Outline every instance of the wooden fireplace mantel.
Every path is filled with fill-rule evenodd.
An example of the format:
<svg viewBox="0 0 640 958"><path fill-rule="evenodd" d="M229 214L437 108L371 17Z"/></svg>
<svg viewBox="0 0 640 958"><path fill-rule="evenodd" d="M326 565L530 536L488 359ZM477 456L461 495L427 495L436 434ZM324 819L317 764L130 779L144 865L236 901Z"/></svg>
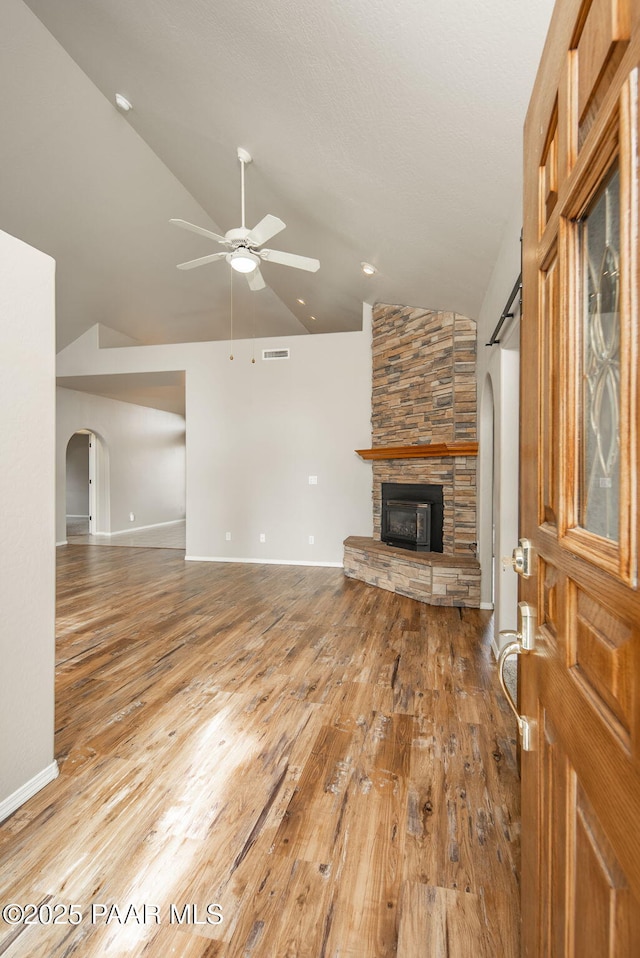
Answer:
<svg viewBox="0 0 640 958"><path fill-rule="evenodd" d="M381 460L427 458L437 458L467 456L478 456L478 443L469 441L453 442L421 444L402 446L389 446L358 450L355 451L363 460Z"/></svg>

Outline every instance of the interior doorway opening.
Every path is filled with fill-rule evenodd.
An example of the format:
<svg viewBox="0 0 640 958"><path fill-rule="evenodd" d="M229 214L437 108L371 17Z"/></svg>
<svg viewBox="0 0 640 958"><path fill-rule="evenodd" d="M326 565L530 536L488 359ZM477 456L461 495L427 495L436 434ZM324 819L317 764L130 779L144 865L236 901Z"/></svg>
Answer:
<svg viewBox="0 0 640 958"><path fill-rule="evenodd" d="M518 616L518 578L510 561L514 547L518 544L519 528L519 430L520 328L519 314L517 321L513 323L500 346L500 401L496 405L496 429L499 433L494 458L494 472L495 559L494 568L495 592L495 616L496 636L500 646L499 631L517 628Z"/></svg>
<svg viewBox="0 0 640 958"><path fill-rule="evenodd" d="M496 513L495 466L495 409L493 387L491 376L487 375L482 392L480 410L480 451L479 466L482 494L479 499L480 539L480 561L483 572L481 587L481 608L493 609L495 602L495 548L496 540L495 517Z"/></svg>
<svg viewBox="0 0 640 958"><path fill-rule="evenodd" d="M66 536L90 534L95 532L95 435L85 428L73 434L69 439L66 450Z"/></svg>
<svg viewBox="0 0 640 958"><path fill-rule="evenodd" d="M108 535L110 530L110 514L108 450L100 436L88 428L82 428L73 433L67 444L66 451L65 485L66 536L99 535Z"/></svg>
<svg viewBox="0 0 640 958"><path fill-rule="evenodd" d="M510 558L519 536L518 459L520 348L519 310L503 335L499 348L493 357L482 388L479 422L480 444L479 467L479 549L482 572L481 607L494 610L494 651L497 656L504 640L500 636L501 630L514 630L517 620L518 582Z"/></svg>

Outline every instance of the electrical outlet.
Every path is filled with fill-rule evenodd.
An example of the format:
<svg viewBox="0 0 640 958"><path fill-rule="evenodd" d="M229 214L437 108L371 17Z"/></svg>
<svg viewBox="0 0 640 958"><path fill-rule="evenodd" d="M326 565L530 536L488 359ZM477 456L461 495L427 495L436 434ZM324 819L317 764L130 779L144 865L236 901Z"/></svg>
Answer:
<svg viewBox="0 0 640 958"><path fill-rule="evenodd" d="M135 520L135 516L133 512L130 512L129 515L129 521L133 522Z"/></svg>
<svg viewBox="0 0 640 958"><path fill-rule="evenodd" d="M309 476L308 479L309 485L317 485L318 483L318 477L316 476Z"/></svg>
<svg viewBox="0 0 640 958"><path fill-rule="evenodd" d="M314 545L315 541L315 539L314 535L309 535L308 538L308 542L310 545Z"/></svg>
<svg viewBox="0 0 640 958"><path fill-rule="evenodd" d="M260 533L259 537L259 541L262 543L266 542L266 536L264 533Z"/></svg>
<svg viewBox="0 0 640 958"><path fill-rule="evenodd" d="M231 532L226 532L225 537L226 541L231 541L232 535L231 537Z"/></svg>

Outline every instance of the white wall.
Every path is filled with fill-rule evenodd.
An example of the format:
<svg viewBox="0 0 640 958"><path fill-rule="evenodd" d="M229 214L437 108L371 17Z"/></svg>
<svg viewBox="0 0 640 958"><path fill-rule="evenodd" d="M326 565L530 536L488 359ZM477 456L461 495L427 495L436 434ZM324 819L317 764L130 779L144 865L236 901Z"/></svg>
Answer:
<svg viewBox="0 0 640 958"><path fill-rule="evenodd" d="M53 546L54 520L54 352L54 260L0 231L0 429L2 444L0 463L0 695L0 819L6 816L58 773L54 758L54 666L55 554Z"/></svg>
<svg viewBox="0 0 640 958"><path fill-rule="evenodd" d="M370 446L371 346L370 308L366 308L364 331L262 340L256 344L256 363L252 365L253 343L239 340L233 345L234 361L229 361L229 343L219 342L98 349L98 327L94 327L58 355L58 375L65 376L167 370L186 370L187 472L187 556L193 558L342 564L343 540L349 535L372 535L371 465L360 460L353 450ZM292 351L290 360L262 361L262 348L287 347ZM309 485L308 476L318 476L317 485Z"/></svg>
<svg viewBox="0 0 640 958"><path fill-rule="evenodd" d="M56 542L64 541L66 534L66 450L70 437L80 429L88 429L97 435L99 454L96 479L98 503L96 532L108 534L183 518L185 513L185 423L181 416L166 412L59 387L57 391L56 458ZM128 518L131 512L136 516L133 522Z"/></svg>
<svg viewBox="0 0 640 958"><path fill-rule="evenodd" d="M491 602L492 513L495 530L495 631L517 628L517 576L511 568L503 569L501 558L511 554L518 541L518 439L519 417L519 314L504 325L499 344L490 347L486 345L498 321L520 271L520 236L522 220L521 196L511 212L489 286L485 295L478 322L478 399L480 434L479 493L479 520L478 537L482 576L481 601L486 608ZM492 399L494 407L494 424L493 446L491 440L491 420L487 410ZM512 308L518 313L517 298Z"/></svg>

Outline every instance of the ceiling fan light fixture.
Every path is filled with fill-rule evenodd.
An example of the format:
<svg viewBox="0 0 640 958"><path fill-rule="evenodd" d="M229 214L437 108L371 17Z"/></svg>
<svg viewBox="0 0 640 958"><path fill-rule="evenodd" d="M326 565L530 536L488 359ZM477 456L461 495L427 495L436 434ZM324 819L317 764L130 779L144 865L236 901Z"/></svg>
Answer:
<svg viewBox="0 0 640 958"><path fill-rule="evenodd" d="M260 261L258 256L251 251L245 248L240 248L235 250L227 256L227 260L234 270L245 274L253 272L258 266Z"/></svg>

